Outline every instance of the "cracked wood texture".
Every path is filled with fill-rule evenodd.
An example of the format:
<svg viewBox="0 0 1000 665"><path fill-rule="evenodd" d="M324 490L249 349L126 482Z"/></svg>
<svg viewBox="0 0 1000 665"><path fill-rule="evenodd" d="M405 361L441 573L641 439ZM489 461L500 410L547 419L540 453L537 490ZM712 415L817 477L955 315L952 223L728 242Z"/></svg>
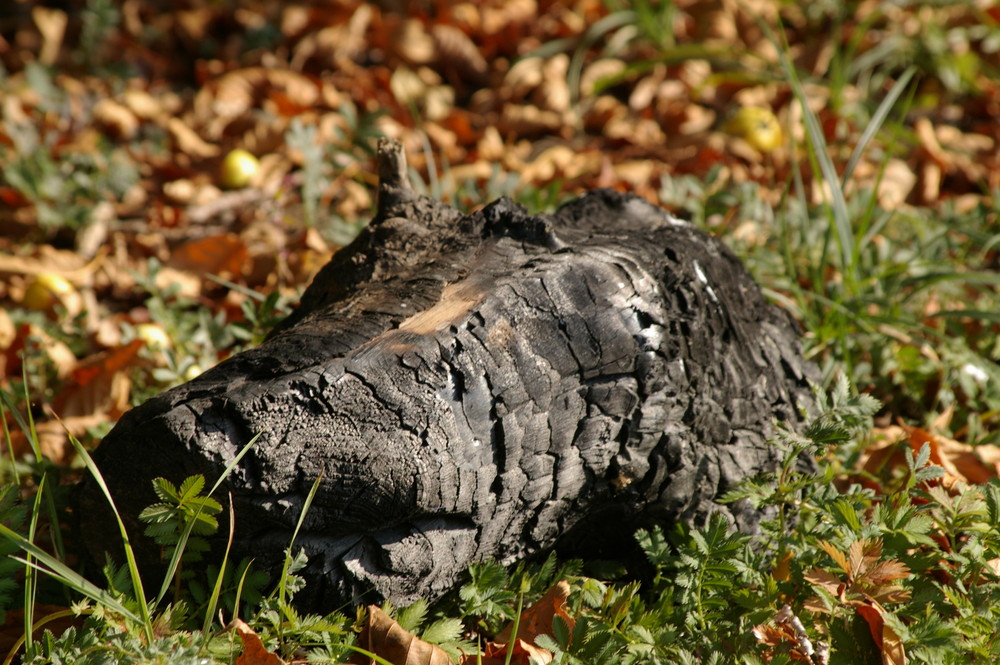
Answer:
<svg viewBox="0 0 1000 665"><path fill-rule="evenodd" d="M377 217L352 245L337 253L304 294L300 308L259 347L236 355L194 380L160 395L125 415L94 454L145 566L154 566L159 553L135 517L156 499L150 481L160 475L176 483L197 472L213 483L247 442L260 435L217 496L232 495L235 513L234 553L276 572L314 479L323 476L296 543L309 553L303 604L325 609L385 596L400 604L439 595L453 586L470 562L487 559L511 562L563 542L605 545L610 552L640 524L703 521L713 510L729 513L738 527L751 533L762 516L744 504L720 505L714 499L742 478L777 465L777 452L766 443L776 419L796 424L811 405L811 367L800 355L796 327L782 311L767 303L740 262L723 244L638 198L601 189L574 200L551 215L532 216L504 198L469 216L409 190L402 150L395 141L380 144L380 187ZM92 558L102 562L105 549L120 550L119 539L97 485L90 481L79 492L80 533Z"/></svg>

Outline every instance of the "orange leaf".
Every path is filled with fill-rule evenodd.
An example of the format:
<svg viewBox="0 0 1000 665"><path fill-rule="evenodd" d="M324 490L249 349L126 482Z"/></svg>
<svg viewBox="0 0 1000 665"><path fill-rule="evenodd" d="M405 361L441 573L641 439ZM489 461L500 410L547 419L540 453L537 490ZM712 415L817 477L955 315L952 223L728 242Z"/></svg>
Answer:
<svg viewBox="0 0 1000 665"><path fill-rule="evenodd" d="M814 569L804 575L805 579L812 584L823 587L830 593L834 595L838 595L838 590L843 583L840 578L826 571L819 569Z"/></svg>
<svg viewBox="0 0 1000 665"><path fill-rule="evenodd" d="M769 646L776 646L780 644L787 643L796 644L797 640L793 629L788 624L781 624L777 626L763 624L754 627L752 632L756 639L762 644Z"/></svg>
<svg viewBox="0 0 1000 665"><path fill-rule="evenodd" d="M852 570L846 556L841 552L832 544L826 541L819 541L818 545L833 558L840 569L845 573L850 574Z"/></svg>
<svg viewBox="0 0 1000 665"><path fill-rule="evenodd" d="M788 623L782 622L776 626L764 624L753 627L752 633L759 643L769 647L783 647L794 662L813 663L803 649L793 627ZM764 655L766 663L769 659L769 655L766 651Z"/></svg>
<svg viewBox="0 0 1000 665"><path fill-rule="evenodd" d="M452 665L449 656L441 649L418 638L403 628L375 605L369 605L367 621L358 639L358 646L378 656L395 665ZM370 665L376 661L356 652L350 661L356 665Z"/></svg>
<svg viewBox="0 0 1000 665"><path fill-rule="evenodd" d="M847 571L853 580L865 574L869 568L881 555L882 545L881 540L870 541L867 539L861 539L852 543L849 548L849 567Z"/></svg>
<svg viewBox="0 0 1000 665"><path fill-rule="evenodd" d="M229 627L238 633L243 645L243 651L237 659L236 665L288 665L285 661L275 654L266 650L261 640L256 634L246 623L239 619L235 619Z"/></svg>
<svg viewBox="0 0 1000 665"><path fill-rule="evenodd" d="M787 551L775 565L771 573L773 579L777 581L787 581L790 577L790 564L793 557L791 551Z"/></svg>
<svg viewBox="0 0 1000 665"><path fill-rule="evenodd" d="M248 250L243 241L234 234L222 234L189 241L176 250L168 263L170 267L200 275L207 274L239 276L247 264Z"/></svg>
<svg viewBox="0 0 1000 665"><path fill-rule="evenodd" d="M487 643L482 656L474 655L464 656L460 662L463 665L479 664L484 665L504 665L507 661L507 652L511 650L510 663L517 665L544 665L553 661L553 654L518 637L512 645L493 642Z"/></svg>
<svg viewBox="0 0 1000 665"><path fill-rule="evenodd" d="M560 615L571 633L575 625L575 621L565 612L565 605L571 590L567 581L561 580L551 587L544 596L522 613L518 625L517 637L533 643L536 637L543 634L551 635L553 620L556 615ZM510 622L496 637L495 642L500 644L510 642L514 622Z"/></svg>
<svg viewBox="0 0 1000 665"><path fill-rule="evenodd" d="M54 411L62 417L68 418L105 413L115 418L127 409L130 386L127 370L133 366L144 343L140 340L133 340L131 343L94 355L80 361L71 372L67 387L55 400Z"/></svg>
<svg viewBox="0 0 1000 665"><path fill-rule="evenodd" d="M907 578L910 573L909 568L903 563L894 559L889 560L878 562L870 569L866 577L873 583L882 583L897 579Z"/></svg>
<svg viewBox="0 0 1000 665"><path fill-rule="evenodd" d="M907 433L911 447L915 451L920 449L926 441L931 447L931 461L943 467L952 479L980 484L997 477L997 465L984 463L983 458L990 458L996 461L999 449L995 446L987 445L974 447L937 434L930 433L920 428L903 426L903 430Z"/></svg>
<svg viewBox="0 0 1000 665"><path fill-rule="evenodd" d="M883 665L905 665L906 661L904 648L900 638L891 627L886 624L883 617L883 608L876 603L857 605L858 614L867 622L873 638L882 655Z"/></svg>

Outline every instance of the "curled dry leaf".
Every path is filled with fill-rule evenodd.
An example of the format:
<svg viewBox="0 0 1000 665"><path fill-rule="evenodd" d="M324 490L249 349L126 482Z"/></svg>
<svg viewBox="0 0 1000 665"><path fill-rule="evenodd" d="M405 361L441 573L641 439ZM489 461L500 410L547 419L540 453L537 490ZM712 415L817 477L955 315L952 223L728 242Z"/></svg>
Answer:
<svg viewBox="0 0 1000 665"><path fill-rule="evenodd" d="M371 604L368 608L368 617L357 643L359 647L384 659L393 665L451 665L451 659L443 650L420 639L404 629L377 606ZM375 660L356 652L349 661L356 665L373 665Z"/></svg>
<svg viewBox="0 0 1000 665"><path fill-rule="evenodd" d="M137 134L139 127L139 120L133 112L126 106L112 99L106 98L99 101L93 108L94 120L115 136L128 140L132 138Z"/></svg>
<svg viewBox="0 0 1000 665"><path fill-rule="evenodd" d="M38 57L40 62L48 67L55 64L61 49L68 21L67 13L58 9L51 9L36 5L32 9L32 18L42 37L42 48Z"/></svg>
<svg viewBox="0 0 1000 665"><path fill-rule="evenodd" d="M453 71L460 79L482 84L486 83L489 70L489 66L477 45L461 30L455 26L444 24L435 24L431 29L435 50L435 60L443 69Z"/></svg>
<svg viewBox="0 0 1000 665"><path fill-rule="evenodd" d="M801 647L794 628L788 622L781 622L776 625L762 624L754 627L752 633L759 643L771 647L782 647L793 662L802 662L812 664L812 660L809 656ZM765 661L771 660L765 652Z"/></svg>
<svg viewBox="0 0 1000 665"><path fill-rule="evenodd" d="M943 481L948 487L957 482L981 484L998 477L1000 470L1000 446L989 444L974 446L916 427L902 426L892 426L878 429L877 433L882 442L871 446L866 450L862 468L866 471L873 473L886 466L905 466L903 455L907 453L897 445L902 440L908 444L909 454L914 454L926 444L931 448L929 462L942 467L946 471Z"/></svg>
<svg viewBox="0 0 1000 665"><path fill-rule="evenodd" d="M167 129L175 142L179 151L197 159L205 159L218 156L220 147L207 142L179 118L175 117L168 120Z"/></svg>
<svg viewBox="0 0 1000 665"><path fill-rule="evenodd" d="M509 662L515 665L545 665L552 662L554 654L519 638L512 644L487 643L482 656L467 656L460 661L461 665L505 665ZM508 651L512 652L508 659Z"/></svg>
<svg viewBox="0 0 1000 665"><path fill-rule="evenodd" d="M873 639L881 654L883 665L906 665L905 650L900 637L885 621L884 617L885 609L877 603L873 602L857 606L857 612L867 623Z"/></svg>
<svg viewBox="0 0 1000 665"><path fill-rule="evenodd" d="M562 580L553 585L536 603L522 613L518 623L517 637L532 642L540 635L551 635L554 616L560 616L572 633L576 621L568 615L565 608L570 592L570 587L568 581ZM509 642L514 626L512 621L494 638L497 643Z"/></svg>
<svg viewBox="0 0 1000 665"><path fill-rule="evenodd" d="M210 274L230 278L242 274L246 267L249 254L246 245L240 237L234 234L223 234L192 240L184 244L174 251L167 266L199 276Z"/></svg>
<svg viewBox="0 0 1000 665"><path fill-rule="evenodd" d="M63 418L99 414L111 421L116 419L129 408L129 397L131 386L129 371L139 360L138 354L145 342L134 340L128 344L94 354L79 361L69 374L67 385L54 402L54 411Z"/></svg>
<svg viewBox="0 0 1000 665"><path fill-rule="evenodd" d="M227 628L236 632L239 636L243 645L243 651L237 659L236 665L286 665L286 662L274 653L267 651L259 637L246 623L239 619L234 619Z"/></svg>

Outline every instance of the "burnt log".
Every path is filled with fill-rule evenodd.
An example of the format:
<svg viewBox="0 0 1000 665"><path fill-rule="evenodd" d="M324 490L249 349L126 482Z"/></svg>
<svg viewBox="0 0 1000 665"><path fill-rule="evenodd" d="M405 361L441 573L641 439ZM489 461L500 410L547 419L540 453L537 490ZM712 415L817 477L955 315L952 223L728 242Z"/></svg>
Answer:
<svg viewBox="0 0 1000 665"><path fill-rule="evenodd" d="M190 382L165 392L126 414L94 453L146 568L160 556L135 517L155 500L150 481L160 475L176 483L196 472L213 481L253 437L260 436L225 484L235 507L234 555L248 555L273 572L279 565L314 479L323 477L296 544L308 551L306 601L316 608L383 597L402 604L439 595L451 587L471 562L488 559L511 562L553 546L570 535L595 542L649 523L702 522L711 512L726 512L738 528L752 533L762 516L745 504L719 504L718 496L746 476L776 467L777 451L767 443L776 420L797 425L813 401L809 381L815 370L801 356L796 325L783 311L767 302L739 260L720 242L637 197L604 190L588 193L549 215L530 215L506 198L469 215L411 191L400 145L381 142L378 214L352 245L338 252L307 289L297 310L260 346L234 356ZM98 560L119 541L99 489L90 481L79 492L80 533L91 556Z"/></svg>

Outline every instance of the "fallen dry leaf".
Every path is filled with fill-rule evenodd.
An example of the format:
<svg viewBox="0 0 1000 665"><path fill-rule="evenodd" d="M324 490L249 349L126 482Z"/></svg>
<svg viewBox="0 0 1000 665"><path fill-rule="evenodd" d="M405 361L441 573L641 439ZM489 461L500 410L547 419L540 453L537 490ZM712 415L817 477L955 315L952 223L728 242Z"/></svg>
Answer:
<svg viewBox="0 0 1000 665"><path fill-rule="evenodd" d="M905 650L900 637L885 621L883 615L885 611L883 607L874 601L855 607L858 613L868 625L876 645L881 653L883 665L906 665Z"/></svg>
<svg viewBox="0 0 1000 665"><path fill-rule="evenodd" d="M862 468L873 473L886 466L905 466L904 453L898 446L899 441L906 441L911 454L917 453L926 443L930 450L930 462L945 469L944 482L950 486L957 482L981 484L998 477L1000 466L1000 446L989 444L977 446L972 446L920 428L901 425L876 429L876 436L882 441L869 447L862 462Z"/></svg>
<svg viewBox="0 0 1000 665"><path fill-rule="evenodd" d="M229 624L228 628L237 632L243 645L243 651L236 661L236 665L288 665L285 661L275 654L266 650L261 640L252 629L240 619L236 619Z"/></svg>
<svg viewBox="0 0 1000 665"><path fill-rule="evenodd" d="M368 618L356 643L359 647L384 659L394 665L451 665L451 659L443 650L420 639L404 629L377 606L371 604L368 608ZM349 662L358 665L373 665L376 661L360 653L355 653Z"/></svg>
<svg viewBox="0 0 1000 665"><path fill-rule="evenodd" d="M145 343L140 340L134 340L128 344L95 354L78 362L70 373L65 387L55 400L53 410L62 418L84 417L99 414L112 421L116 419L130 407L129 397L131 388L129 371L138 362L140 350Z"/></svg>
<svg viewBox="0 0 1000 665"><path fill-rule="evenodd" d="M565 606L570 593L570 587L568 581L562 580L554 585L536 602L530 607L522 612L518 625L517 637L533 643L536 637L543 634L552 635L552 625L554 617L558 615L562 618L571 633L575 625L575 620L566 613ZM494 642L499 643L509 642L514 626L512 621L496 636Z"/></svg>
<svg viewBox="0 0 1000 665"><path fill-rule="evenodd" d="M518 638L512 646L508 644L491 642L486 645L482 656L470 655L462 658L459 665L505 665L508 661L508 651L511 651L509 662L515 665L545 665L553 661L553 654L522 639Z"/></svg>
<svg viewBox="0 0 1000 665"><path fill-rule="evenodd" d="M234 234L223 234L192 240L182 245L174 251L167 265L173 269L201 276L209 274L230 278L241 275L246 268L249 254L246 245L240 237Z"/></svg>

